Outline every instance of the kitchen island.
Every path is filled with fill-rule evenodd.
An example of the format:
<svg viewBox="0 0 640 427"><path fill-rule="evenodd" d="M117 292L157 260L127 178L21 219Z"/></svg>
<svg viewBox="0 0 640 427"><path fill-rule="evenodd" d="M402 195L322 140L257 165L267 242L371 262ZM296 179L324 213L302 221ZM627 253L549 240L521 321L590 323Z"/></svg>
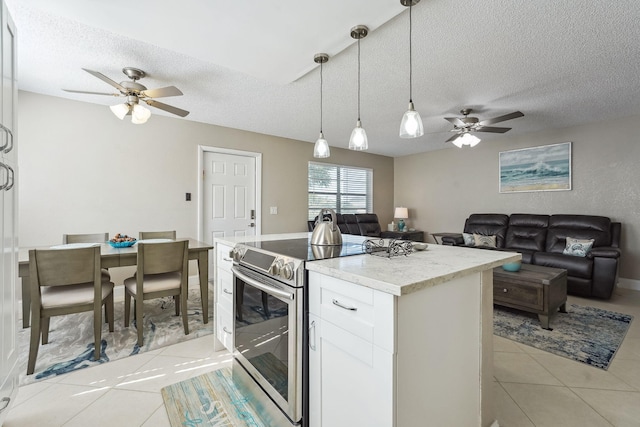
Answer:
<svg viewBox="0 0 640 427"><path fill-rule="evenodd" d="M495 419L491 392L493 377L492 268L521 259L518 253L430 245L426 250L391 258L365 254L305 262L308 275L309 427L334 427L360 425L387 427L430 426L491 426ZM248 238L229 238L219 242L230 246L239 241L275 240L272 235ZM282 239L299 238L300 233L277 236ZM362 241L363 237L343 236L348 241Z"/></svg>

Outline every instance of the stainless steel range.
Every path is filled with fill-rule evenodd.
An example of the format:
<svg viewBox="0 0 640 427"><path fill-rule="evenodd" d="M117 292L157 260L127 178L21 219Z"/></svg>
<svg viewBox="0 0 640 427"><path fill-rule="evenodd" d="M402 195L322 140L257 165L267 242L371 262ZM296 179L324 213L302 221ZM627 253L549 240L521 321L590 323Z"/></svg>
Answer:
<svg viewBox="0 0 640 427"><path fill-rule="evenodd" d="M234 306L235 317L234 328L234 375L249 375L259 386L258 394L262 393L275 403L292 425L307 425L304 412L305 400L308 388L306 384L307 348L306 323L306 277L305 262L321 259L360 254L364 252L361 243L344 242L342 246L332 247L311 246L307 238L237 244L232 251L235 301Z"/></svg>

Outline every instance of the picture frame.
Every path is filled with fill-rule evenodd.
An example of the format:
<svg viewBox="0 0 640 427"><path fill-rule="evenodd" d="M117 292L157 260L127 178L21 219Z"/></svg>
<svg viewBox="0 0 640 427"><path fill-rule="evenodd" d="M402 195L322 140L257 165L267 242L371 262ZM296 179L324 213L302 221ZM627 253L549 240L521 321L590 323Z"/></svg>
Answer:
<svg viewBox="0 0 640 427"><path fill-rule="evenodd" d="M565 142L556 144L499 152L499 193L550 191L566 191L572 189L572 142Z"/></svg>

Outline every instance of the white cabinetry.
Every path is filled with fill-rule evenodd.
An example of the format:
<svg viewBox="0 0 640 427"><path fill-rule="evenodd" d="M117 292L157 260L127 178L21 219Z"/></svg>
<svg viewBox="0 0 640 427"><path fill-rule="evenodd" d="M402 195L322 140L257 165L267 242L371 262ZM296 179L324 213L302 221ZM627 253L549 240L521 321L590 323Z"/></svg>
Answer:
<svg viewBox="0 0 640 427"><path fill-rule="evenodd" d="M481 272L400 296L369 288L310 270L309 275L309 409L310 427L337 427L358 426L377 427L470 426L489 426L493 420L492 413L482 414L481 402L485 391L491 386L492 374L490 370L491 336L483 341L484 323L491 320L482 313L483 296L483 292L491 292L491 277Z"/></svg>
<svg viewBox="0 0 640 427"><path fill-rule="evenodd" d="M215 258L216 262L215 273L215 287L216 337L223 347L230 351L233 351L233 333L234 327L233 302L233 277L231 269L233 263L230 255L231 247L227 245L217 242L215 245ZM216 348L217 350L222 348Z"/></svg>
<svg viewBox="0 0 640 427"><path fill-rule="evenodd" d="M15 73L15 58L16 34L14 25L3 1L1 9L1 65L2 83L1 87L0 140L0 209L2 216L0 227L0 251L2 258L0 265L0 413L0 425L4 420L17 391L17 352L16 341L18 308L16 291L17 285L17 186L17 161L15 117L15 103L17 92Z"/></svg>

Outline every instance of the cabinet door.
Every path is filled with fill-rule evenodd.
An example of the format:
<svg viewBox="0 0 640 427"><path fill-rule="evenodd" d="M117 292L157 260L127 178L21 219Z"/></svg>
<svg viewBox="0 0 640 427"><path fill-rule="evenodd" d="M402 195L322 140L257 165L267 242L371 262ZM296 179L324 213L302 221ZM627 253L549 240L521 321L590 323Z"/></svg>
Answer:
<svg viewBox="0 0 640 427"><path fill-rule="evenodd" d="M3 2L2 19L2 105L1 123L7 130L0 132L0 146L4 146L5 142L9 144L3 151L3 157L15 167L17 164L17 151L15 147L15 120L14 115L15 103L15 99L17 95L17 83L15 77L16 62L15 53L16 40L15 39L15 27L9 15L5 4Z"/></svg>
<svg viewBox="0 0 640 427"><path fill-rule="evenodd" d="M310 349L310 427L347 427L356 426L379 427L393 427L395 423L394 409L395 405L393 387L394 363L394 355L350 333L327 321L319 321L311 315L310 323L315 320L317 337L315 350ZM310 344L313 340L313 331L310 331Z"/></svg>
<svg viewBox="0 0 640 427"><path fill-rule="evenodd" d="M216 337L228 351L233 351L233 346L234 342L233 337L233 317L231 312L230 312L224 307L218 304L216 307Z"/></svg>

